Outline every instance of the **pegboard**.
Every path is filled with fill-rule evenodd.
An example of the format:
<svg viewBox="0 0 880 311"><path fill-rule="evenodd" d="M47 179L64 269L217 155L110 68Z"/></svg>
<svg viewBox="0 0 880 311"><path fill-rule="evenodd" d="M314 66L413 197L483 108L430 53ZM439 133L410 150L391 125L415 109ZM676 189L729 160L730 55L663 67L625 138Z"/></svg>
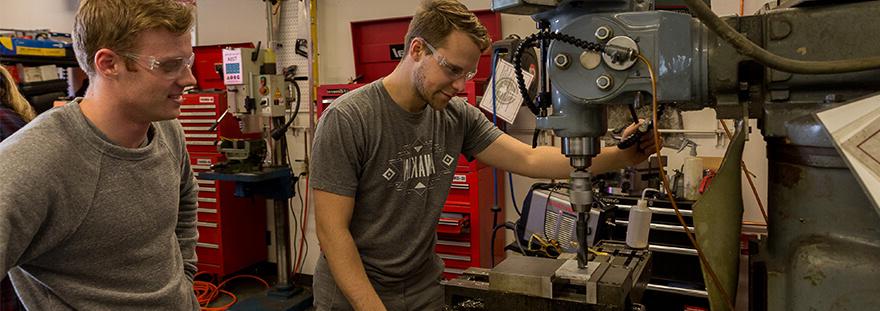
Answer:
<svg viewBox="0 0 880 311"><path fill-rule="evenodd" d="M308 21L301 23L302 14L299 9L299 1L306 1L304 4L305 9L308 10L308 0L289 0L281 2L282 6L278 13L282 15L278 33L275 39L280 45L276 50L276 53L278 69L281 70L291 65L297 65L296 77L309 77L311 80L311 71L309 58L296 54L296 43L297 39L305 39L310 41L310 30ZM301 91L302 100L300 110L300 117L308 111L309 104L314 96L311 89L308 81L297 81ZM310 44L307 44L307 49L310 49Z"/></svg>
<svg viewBox="0 0 880 311"><path fill-rule="evenodd" d="M300 10L300 2L305 1L303 7L308 10L309 0L282 0L281 3L279 28L274 39L278 44L276 51L276 64L279 71L291 65L297 65L296 77L308 77L308 80L295 80L301 92L301 105L296 119L288 132L288 151L293 162L289 164L296 175L306 170L306 165L302 161L306 158L307 142L311 143L311 126L309 108L314 97L310 84L311 76L310 58L296 54L296 39L305 39L309 41L305 48L311 53L310 24L308 20L302 21L303 16L308 16L307 11L303 14ZM304 250L307 255L303 260L303 265L297 273L314 274L314 264L320 251L315 250L317 243L312 216L309 216L306 237L307 241ZM292 262L289 268L293 269L299 254L301 233L298 231L303 224L293 225L291 232L291 247L288 254ZM297 222L300 217L304 207L299 200L294 199L290 201L292 211L296 211L291 216L290 222ZM300 199L308 196L301 191L309 191L303 180L299 180L297 192ZM274 247L269 250L274 254ZM311 205L306 200L304 204ZM308 252L310 244L312 251Z"/></svg>

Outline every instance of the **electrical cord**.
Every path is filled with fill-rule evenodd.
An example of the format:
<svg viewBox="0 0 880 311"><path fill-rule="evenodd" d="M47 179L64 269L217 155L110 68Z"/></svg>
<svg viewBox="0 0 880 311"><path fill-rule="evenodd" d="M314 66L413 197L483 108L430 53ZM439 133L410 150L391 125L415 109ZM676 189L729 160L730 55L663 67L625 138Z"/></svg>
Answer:
<svg viewBox="0 0 880 311"><path fill-rule="evenodd" d="M492 103L493 125L497 128L497 96L496 87L497 81L496 76L497 62L499 51L499 49L495 49L493 53L491 73L492 87ZM493 179L493 192L494 204L491 209L493 217L492 227L498 226L497 225L500 209L498 205L499 201L498 180L498 169L493 167L492 173ZM494 238L493 243L489 247L494 249Z"/></svg>
<svg viewBox="0 0 880 311"><path fill-rule="evenodd" d="M300 212L300 222L302 225L298 228L302 228L300 234L301 234L300 243L300 247L298 253L297 260L293 272L295 274L301 272L303 266L308 255L309 248L307 239L305 237L305 223L307 220L305 216L306 211L305 206L306 201L303 200L302 196L299 196L301 209ZM301 194L300 185L297 180L296 186L297 192ZM304 176L302 173L298 176Z"/></svg>
<svg viewBox="0 0 880 311"><path fill-rule="evenodd" d="M490 243L491 247L490 248L490 266L494 268L495 264L495 250L494 245L496 238L496 236L498 229L505 228L507 224L505 223L506 224L495 225L493 228Z"/></svg>
<svg viewBox="0 0 880 311"><path fill-rule="evenodd" d="M509 181L509 185L511 197L511 201L516 212L518 216L521 216L522 214L521 210L519 209L515 195L514 187L513 182L513 173L509 172L508 173Z"/></svg>
<svg viewBox="0 0 880 311"><path fill-rule="evenodd" d="M258 281L268 289L269 287L268 283L264 280L254 275L238 275L225 280L217 285L214 284L214 280L208 281L204 281L194 280L193 285L193 289L200 307L201 311L222 311L226 310L237 302L238 300L237 296L231 292L221 289L232 280L244 278L254 279ZM230 297L232 301L220 307L208 307L212 303L221 295L225 295ZM201 275L210 275L205 272L199 272L194 275L194 279Z"/></svg>
<svg viewBox="0 0 880 311"><path fill-rule="evenodd" d="M289 120L280 127L275 128L271 133L271 137L275 140L281 139L287 131L290 126L295 120L298 114L300 108L301 102L301 90L298 84L295 80L291 81L296 93L296 102L293 114Z"/></svg>
<svg viewBox="0 0 880 311"><path fill-rule="evenodd" d="M734 311L733 303L729 296L722 286L717 276L706 258L702 249L699 245L693 234L688 227L680 211L669 187L669 179L664 171L665 169L662 161L658 161L659 167L659 171L666 194L686 235L696 250L699 258L710 278L714 286L718 288L729 310ZM642 54L636 56L647 66L651 81L652 111L652 118L655 124L657 121L658 113L656 77L651 64ZM656 126L654 132L655 147L658 158L661 153L660 133Z"/></svg>
<svg viewBox="0 0 880 311"><path fill-rule="evenodd" d="M862 71L880 68L880 56L843 60L821 61L809 61L797 60L780 56L769 51L759 46L738 32L712 12L703 0L684 0L687 6L701 22L718 35L733 46L742 54L748 56L769 67L786 72L804 74L830 74Z"/></svg>
<svg viewBox="0 0 880 311"><path fill-rule="evenodd" d="M309 245L306 236L308 221L308 217L309 191L309 178L306 178L305 183L306 192L302 193L297 183L297 191L301 193L304 197L301 207L301 214L300 218L302 226L300 241L300 253L303 254L302 263L299 268L300 272L309 252ZM309 135L304 135L305 156L304 161L307 168L309 161ZM308 175L307 171L299 173L304 177Z"/></svg>

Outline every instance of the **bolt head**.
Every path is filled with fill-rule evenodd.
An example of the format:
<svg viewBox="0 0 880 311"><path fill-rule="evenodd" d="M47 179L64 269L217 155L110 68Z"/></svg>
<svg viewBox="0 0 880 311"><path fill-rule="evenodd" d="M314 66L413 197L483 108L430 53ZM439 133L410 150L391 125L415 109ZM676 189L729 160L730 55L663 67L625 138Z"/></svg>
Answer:
<svg viewBox="0 0 880 311"><path fill-rule="evenodd" d="M596 79L596 85L602 90L607 90L611 88L613 84L612 79L609 75L603 75Z"/></svg>
<svg viewBox="0 0 880 311"><path fill-rule="evenodd" d="M595 32L595 37L600 40L605 40L611 37L613 33L611 29L609 27L605 26L600 26Z"/></svg>

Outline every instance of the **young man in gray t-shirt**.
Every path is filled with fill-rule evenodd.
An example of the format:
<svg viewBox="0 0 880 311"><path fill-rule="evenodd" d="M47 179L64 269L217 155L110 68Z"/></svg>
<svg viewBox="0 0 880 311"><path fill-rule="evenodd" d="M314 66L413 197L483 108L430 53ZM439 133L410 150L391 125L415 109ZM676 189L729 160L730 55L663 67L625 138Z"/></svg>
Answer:
<svg viewBox="0 0 880 311"><path fill-rule="evenodd" d="M480 55L491 44L486 30L466 7L454 0L426 0L415 14L406 36L405 57L391 74L341 97L323 114L315 135L310 182L314 191L316 229L322 252L315 271L314 286L315 303L319 310L357 309L362 310L435 310L441 308L443 297L441 284L442 262L434 253L437 221L449 189L459 154L514 173L537 178L567 178L572 170L567 159L554 147L540 147L535 149L501 132L476 108L453 96L463 91L466 81L474 76ZM646 160L654 138L646 135L640 146L624 150L609 147L593 160L593 172L607 171Z"/></svg>

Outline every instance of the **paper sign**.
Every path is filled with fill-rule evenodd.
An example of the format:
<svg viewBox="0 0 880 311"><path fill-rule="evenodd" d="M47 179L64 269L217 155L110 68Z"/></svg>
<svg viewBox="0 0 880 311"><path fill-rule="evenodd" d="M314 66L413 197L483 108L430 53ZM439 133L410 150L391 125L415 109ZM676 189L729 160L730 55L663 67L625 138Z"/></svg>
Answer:
<svg viewBox="0 0 880 311"><path fill-rule="evenodd" d="M880 149L880 95L876 94L838 107L817 113L816 115L825 126L840 151L866 191L876 209L880 200L880 160L878 156Z"/></svg>
<svg viewBox="0 0 880 311"><path fill-rule="evenodd" d="M872 117L862 123L867 125L858 130L849 138L842 142L841 146L872 171L875 177L880 178L880 117L872 116L868 115L867 117Z"/></svg>
<svg viewBox="0 0 880 311"><path fill-rule="evenodd" d="M241 50L236 48L237 49L223 49L222 51L224 74L224 84L229 85L239 85L243 84Z"/></svg>
<svg viewBox="0 0 880 311"><path fill-rule="evenodd" d="M516 79L514 66L502 59L499 59L496 69L495 76L488 84L479 106L483 109L491 113L493 110L492 84L497 77L497 82L495 85L495 109L497 117L512 125L516 117L524 100L520 92ZM524 80L527 87L531 84L534 75L524 70L523 71Z"/></svg>

